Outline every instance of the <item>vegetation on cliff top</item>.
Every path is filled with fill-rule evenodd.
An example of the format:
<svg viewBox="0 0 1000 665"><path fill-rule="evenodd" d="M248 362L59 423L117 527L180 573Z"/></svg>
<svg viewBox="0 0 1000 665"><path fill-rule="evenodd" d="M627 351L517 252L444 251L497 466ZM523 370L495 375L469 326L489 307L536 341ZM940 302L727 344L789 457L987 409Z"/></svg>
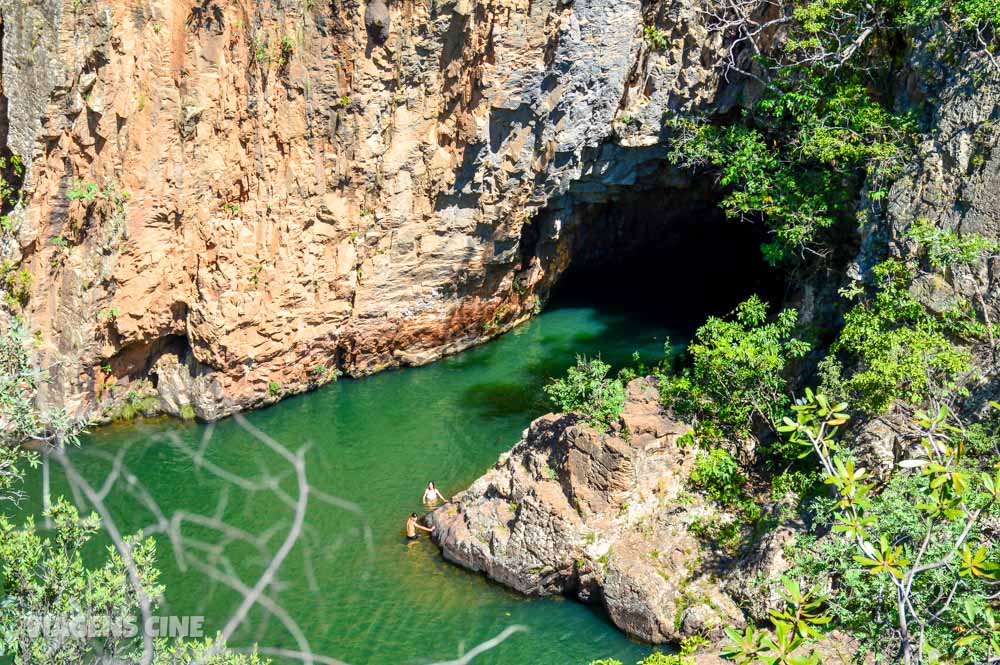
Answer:
<svg viewBox="0 0 1000 665"><path fill-rule="evenodd" d="M994 530L1000 517L1000 439L993 418L969 424L959 417L961 402L978 379L973 348L995 348L993 323L975 276L983 262L998 251L995 243L979 236L940 229L925 220L912 220L908 237L918 248L916 255L889 258L869 269L865 279L842 289L842 323L824 357L814 353L806 363L808 334L797 328L794 310L767 319L753 303L744 303L727 319L712 319L698 330L682 369L657 368L664 401L696 426L692 442L702 449L692 483L718 503L739 504L746 472L775 490L795 490L799 513L811 527L786 553L794 563L778 584L784 604L771 610L771 625L730 631L725 655L740 664L803 665L820 662L814 647L833 628L845 631L879 662L930 663L986 662L1000 655L999 557ZM758 82L760 91L736 120L670 119L675 163L714 171L726 192L721 206L732 217L766 224L772 236L762 249L769 264L807 273L818 261L833 266L856 225L879 220L887 189L911 153L920 129L920 110L897 108L885 92L914 33L937 30L947 57L973 52L996 68L996 37L1000 24L1000 4L992 0L895 0L870 4L853 0L809 0L772 12L753 13L760 5L726 0L713 28L734 36L729 69ZM909 443L901 464L884 481L864 467L865 454L854 441L870 418L890 412L897 436ZM976 285L975 303L953 294L948 304L929 309L920 298L920 284L962 279ZM801 389L811 373L825 395ZM761 46L780 33L778 51Z"/></svg>

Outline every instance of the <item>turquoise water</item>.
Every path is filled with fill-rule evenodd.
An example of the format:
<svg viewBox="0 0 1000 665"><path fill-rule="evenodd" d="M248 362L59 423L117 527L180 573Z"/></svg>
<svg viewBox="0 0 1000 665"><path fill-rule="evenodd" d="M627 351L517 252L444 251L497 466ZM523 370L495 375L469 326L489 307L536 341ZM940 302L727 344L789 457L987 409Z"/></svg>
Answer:
<svg viewBox="0 0 1000 665"><path fill-rule="evenodd" d="M563 599L526 599L445 562L427 538L409 545L403 538L404 519L412 511L423 512L420 499L425 482L433 478L446 496L464 489L514 443L531 419L549 410L541 389L550 377L562 374L577 354L596 354L619 367L629 362L634 350L650 361L661 357L667 330L663 325L624 314L584 307L564 307L547 312L496 341L425 367L385 373L360 380L347 380L246 415L250 423L293 451L308 443L305 470L312 488L303 534L278 572L279 588L269 596L300 629L313 652L353 664L427 663L452 659L515 624L528 628L472 661L479 664L581 664L611 655L629 664L650 651L617 631L600 610ZM216 530L189 523L181 530L184 546L172 547L170 539L157 535L158 559L167 593L159 614L203 615L208 634L221 628L242 597L198 568L209 562L253 585L291 526L293 510L277 493L264 487L271 478L292 503L298 495L293 467L231 419L210 426L158 418L104 428L88 436L71 460L95 487L101 487L117 455L128 472L111 484L106 503L123 533L156 523L158 511L166 518L184 514L210 516L234 527L228 540ZM230 643L296 650L302 646L275 614L256 606ZM53 495L67 492L64 477L52 470ZM357 505L358 512L327 502L327 495ZM38 473L27 484L33 498L40 495ZM267 537L266 542L241 542L243 537ZM25 505L25 512L39 513L38 503Z"/></svg>

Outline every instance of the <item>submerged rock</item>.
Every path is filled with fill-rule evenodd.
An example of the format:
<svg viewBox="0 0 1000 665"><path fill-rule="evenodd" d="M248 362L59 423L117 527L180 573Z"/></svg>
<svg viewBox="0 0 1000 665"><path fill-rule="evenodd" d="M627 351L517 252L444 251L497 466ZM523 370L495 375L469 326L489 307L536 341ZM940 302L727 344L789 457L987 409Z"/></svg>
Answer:
<svg viewBox="0 0 1000 665"><path fill-rule="evenodd" d="M660 405L657 388L651 379L640 379L628 384L628 399L620 423L603 434L571 414L550 414L533 421L520 442L470 487L428 517L436 528L434 538L446 559L529 595L567 594L585 602L602 603L615 624L629 634L653 643L674 642L688 635L720 636L724 627L745 625L744 614L723 587L724 579L744 577L743 564L696 537L693 525L730 522L735 519L686 487L695 452L678 441L691 429L671 417Z"/></svg>

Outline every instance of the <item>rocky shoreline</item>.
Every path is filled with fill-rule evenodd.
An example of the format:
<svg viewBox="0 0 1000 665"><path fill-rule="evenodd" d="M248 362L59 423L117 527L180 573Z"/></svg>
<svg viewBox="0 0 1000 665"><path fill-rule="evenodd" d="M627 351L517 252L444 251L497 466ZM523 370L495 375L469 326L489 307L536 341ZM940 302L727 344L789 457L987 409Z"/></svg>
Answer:
<svg viewBox="0 0 1000 665"><path fill-rule="evenodd" d="M662 407L654 378L640 378L628 383L626 403L620 418L607 432L599 432L575 414L549 414L532 421L519 442L477 481L426 517L435 530L433 537L445 559L529 596L564 595L585 603L602 605L615 625L630 636L655 645L676 645L686 637L701 636L710 644L692 657L694 665L718 665L731 662L720 655L727 627L738 628L767 621L769 609L780 606L780 577L790 566L784 551L804 528L797 518L782 519L784 502L760 498L763 514L773 528L755 534L749 524L739 525L745 545L732 553L710 535L712 529L738 522L740 516L720 508L691 485L690 476L697 452L681 438L692 430ZM856 661L858 642L835 630L797 655L813 652L827 665L847 665Z"/></svg>
<svg viewBox="0 0 1000 665"><path fill-rule="evenodd" d="M698 534L708 525L726 525L737 519L691 488L688 480L696 454L680 440L691 428L673 418L661 405L653 379L637 379L628 384L626 405L619 422L603 434L571 414L550 414L533 421L520 440L491 470L427 518L436 528L434 538L446 559L530 596L563 594L587 603L603 604L615 625L633 637L655 644L675 643L690 635L721 639L725 627L743 627L749 617L765 615L769 591L754 582L779 576L785 565L781 547L795 531L784 524L735 556Z"/></svg>

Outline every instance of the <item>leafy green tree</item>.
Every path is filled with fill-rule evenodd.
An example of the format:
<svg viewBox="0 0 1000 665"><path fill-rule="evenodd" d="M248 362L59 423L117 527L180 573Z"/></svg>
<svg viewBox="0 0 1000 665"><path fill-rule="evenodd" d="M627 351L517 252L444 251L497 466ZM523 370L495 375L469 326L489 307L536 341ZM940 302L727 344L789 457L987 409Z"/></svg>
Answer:
<svg viewBox="0 0 1000 665"><path fill-rule="evenodd" d="M732 628L725 629L730 642L723 647L722 655L733 660L739 665L748 665L759 662L768 665L820 665L816 653L809 648L814 641L823 637L818 629L832 621L823 610L827 597L816 586L804 592L799 583L788 577L783 577L780 595L785 604L783 608L770 610L772 630L765 630L752 626L746 627L742 632Z"/></svg>
<svg viewBox="0 0 1000 665"><path fill-rule="evenodd" d="M17 527L0 515L0 589L3 595L0 612L0 654L9 654L15 663L44 663L52 665L75 665L105 657L122 664L144 663L143 641L135 636L141 628L140 595L154 608L164 589L158 582L159 572L155 566L155 547L152 539L126 538L131 560L139 580L138 585L131 581L127 565L114 546L109 546L103 564L95 568L86 567L83 556L84 547L101 528L97 514L81 517L73 505L61 498L46 512L54 524L54 540L41 536L30 519L23 527ZM256 653L238 654L211 640L169 642L158 638L154 643L152 665L261 665Z"/></svg>
<svg viewBox="0 0 1000 665"><path fill-rule="evenodd" d="M809 254L825 254L821 233L848 219L838 211L848 210L860 184L857 174L866 172L880 182L895 174L913 130L912 122L889 113L874 100L860 81L830 83L825 76L785 74L770 84L762 98L746 112L742 123L722 127L685 119L674 121L673 161L684 166L719 169L719 183L729 189L720 204L728 216L747 221L762 219L773 230L773 238L762 247L765 259L774 265ZM875 197L884 195L878 188Z"/></svg>
<svg viewBox="0 0 1000 665"><path fill-rule="evenodd" d="M730 319L712 317L699 329L688 349L692 365L677 375L661 379L661 392L665 402L683 418L694 421L698 437L704 441L716 441L726 438L738 441L752 435L757 426L773 427L777 425L790 402L784 375L790 363L808 353L809 344L794 336L797 314L795 309L785 309L769 322L767 306L759 297L754 296L738 306Z"/></svg>
<svg viewBox="0 0 1000 665"><path fill-rule="evenodd" d="M848 420L846 403L832 404L823 396L807 391L805 400L794 406L795 418L786 418L780 430L819 459L827 483L835 492L832 514L834 550L822 559L823 575L842 570L840 597L830 605L846 603L852 610L843 618L853 633L872 632L877 645L895 644L893 656L907 664L927 661L932 654L959 662L981 662L997 657L1000 638L992 606L997 568L996 553L982 526L986 518L996 519L1000 487L1000 476L993 461L968 458L964 429L945 406L931 412L918 411L912 423L924 453L901 463L903 471L894 477L889 489L878 496L866 470L857 466L837 445L838 431ZM894 640L889 639L890 628L879 619L883 616L893 616ZM863 605L844 598L853 592Z"/></svg>
<svg viewBox="0 0 1000 665"><path fill-rule="evenodd" d="M115 546L109 547L101 564L90 568L84 560L83 549L102 526L96 514L80 516L75 506L59 498L45 512L55 526L53 538L40 535L30 517L24 525L16 525L0 514L0 657L7 656L15 663L77 664L108 656L118 663L146 663L143 639L136 637L142 606L154 608L163 590L155 563L155 549L152 539L124 538L128 562ZM12 319L0 338L0 501L16 501L24 495L19 488L25 464L37 464L38 455L19 446L27 439L51 448L77 444L81 426L70 421L62 411L40 412L36 405L37 389L49 377L34 361L31 335L17 319ZM156 639L152 656L153 665L178 665L196 662L203 665L259 665L257 654L239 655L210 640L172 643ZM89 621L97 638L79 630L81 619ZM56 628L47 631L41 622Z"/></svg>
<svg viewBox="0 0 1000 665"><path fill-rule="evenodd" d="M6 627L0 637L0 651L12 654L16 663L43 662L55 664L75 664L99 654L112 656L119 662L141 662L142 642L133 638L141 593L152 599L162 595L163 587L157 584L158 572L154 567L155 549L151 538L144 541L129 540L130 552L141 582L138 588L129 581L126 565L114 547L109 547L103 566L88 569L83 562L83 547L101 527L96 514L81 518L74 505L60 499L46 512L55 525L55 539L50 540L39 535L31 519L20 529L0 515L0 579L4 600L0 607L0 625ZM85 630L71 629L82 618L93 621L94 634L102 636L94 640ZM52 622L53 630L48 630L38 622Z"/></svg>
<svg viewBox="0 0 1000 665"><path fill-rule="evenodd" d="M578 357L576 365L568 369L566 377L554 380L545 387L546 392L556 407L563 411L577 412L586 419L590 425L604 432L619 418L625 402L624 386L620 380L608 377L611 367L597 358Z"/></svg>
<svg viewBox="0 0 1000 665"><path fill-rule="evenodd" d="M845 383L857 406L868 412L884 412L897 398L915 404L960 388L961 379L972 370L971 354L952 340L985 335L985 326L977 323L967 310L959 307L943 314L932 313L911 293L912 271L901 261L892 259L872 269L874 296L863 298L861 289L842 291L847 298L859 298L858 302L845 316L844 326L833 347L834 351L846 351L858 360L858 367Z"/></svg>
<svg viewBox="0 0 1000 665"><path fill-rule="evenodd" d="M736 0L721 0L713 10L712 28L725 36L729 56L723 63L729 72L756 80L760 88L738 121L724 126L689 118L672 121L674 163L717 172L726 192L721 207L733 218L763 222L772 230L773 238L762 247L766 259L774 265L811 254L825 255L831 250L832 228L852 223L853 205L864 181L867 185L867 198L876 212L887 193L887 185L913 149L917 123L905 114L896 113L879 89L896 74L897 55L915 32L934 22L955 31L954 48L973 48L976 38L989 62L1000 71L1000 61L995 54L999 11L995 0L807 0L782 4Z"/></svg>

